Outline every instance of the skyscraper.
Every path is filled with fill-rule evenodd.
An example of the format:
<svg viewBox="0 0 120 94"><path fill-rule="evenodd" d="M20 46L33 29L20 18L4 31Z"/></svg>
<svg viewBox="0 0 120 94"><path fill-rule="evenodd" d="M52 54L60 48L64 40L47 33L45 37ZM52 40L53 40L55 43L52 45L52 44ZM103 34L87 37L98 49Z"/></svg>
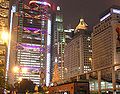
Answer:
<svg viewBox="0 0 120 94"><path fill-rule="evenodd" d="M91 70L92 69L91 66L92 49L91 42L91 35L89 31L87 29L87 25L82 18L81 20L80 18L80 22L76 28L76 31L73 32L75 33L73 37L73 38L65 47L64 63L64 78L68 78L73 77L81 73L85 73Z"/></svg>
<svg viewBox="0 0 120 94"><path fill-rule="evenodd" d="M110 8L104 12L103 13L100 18L100 22L95 26L94 25L92 36L92 45L93 57L92 55L93 61L93 68L96 69L102 68L106 66L106 67L109 66L119 63L120 63L120 38L119 40L120 33L120 29L119 31L120 25L120 7L112 7ZM109 81L110 79L111 70L110 72L110 70L106 72L106 70L104 71L107 73L102 72L103 77L108 79ZM119 69L119 67L115 67L115 70ZM107 77L108 75L109 77Z"/></svg>
<svg viewBox="0 0 120 94"><path fill-rule="evenodd" d="M65 40L64 36L63 23L63 14L61 9L59 5L58 7L57 5L56 10L53 14L52 16L53 18L53 27L52 31L53 29L52 36L52 52L51 50L52 54L52 66L51 69L52 67L51 72L52 74L54 69L53 68L53 67L56 62L58 65L59 70L58 68L59 72L60 70L60 77L62 80L63 74L63 70L64 56L64 50Z"/></svg>
<svg viewBox="0 0 120 94"><path fill-rule="evenodd" d="M16 68L14 75L15 73L15 81L18 81L18 79L29 79L31 80L38 85L42 85L44 84L49 85L50 77L50 57L51 35L51 13L50 15L51 9L51 4L47 2L41 0L41 1L36 0L32 1L28 0L20 0L15 2L15 5L11 6L16 10L13 16L13 20L12 18L13 24L13 30L11 39L11 43L10 62L10 72L13 73L13 68Z"/></svg>

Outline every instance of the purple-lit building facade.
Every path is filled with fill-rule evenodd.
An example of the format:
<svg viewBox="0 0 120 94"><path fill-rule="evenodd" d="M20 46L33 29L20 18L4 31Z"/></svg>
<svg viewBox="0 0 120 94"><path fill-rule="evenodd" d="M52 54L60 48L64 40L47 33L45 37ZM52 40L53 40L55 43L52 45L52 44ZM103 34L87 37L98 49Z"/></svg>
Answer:
<svg viewBox="0 0 120 94"><path fill-rule="evenodd" d="M8 73L13 74L13 68L17 66L19 69L19 71L16 70L16 73L14 73L14 78L12 77L8 77L10 78L9 80L13 82L15 82L19 80L20 78L25 79L29 79L31 80L38 85L42 85L44 84L49 85L50 77L50 56L50 52L51 46L50 48L51 42L51 4L47 2L41 0L37 1L23 0L18 0L20 1L16 1L14 8L16 8L16 12L13 14L12 27L13 30L12 31L10 56L10 66L9 64L10 72ZM10 74L9 76L11 76Z"/></svg>

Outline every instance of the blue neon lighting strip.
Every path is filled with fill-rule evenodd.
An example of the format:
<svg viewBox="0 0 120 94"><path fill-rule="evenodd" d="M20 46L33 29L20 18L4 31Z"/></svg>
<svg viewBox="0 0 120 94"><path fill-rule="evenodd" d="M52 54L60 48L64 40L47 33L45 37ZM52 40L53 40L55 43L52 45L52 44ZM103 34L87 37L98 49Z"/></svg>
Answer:
<svg viewBox="0 0 120 94"><path fill-rule="evenodd" d="M46 66L47 64L46 69L46 86L49 86L50 82L50 67L51 57L50 53L51 43L51 21L52 20L48 19L48 27L47 40L47 62Z"/></svg>

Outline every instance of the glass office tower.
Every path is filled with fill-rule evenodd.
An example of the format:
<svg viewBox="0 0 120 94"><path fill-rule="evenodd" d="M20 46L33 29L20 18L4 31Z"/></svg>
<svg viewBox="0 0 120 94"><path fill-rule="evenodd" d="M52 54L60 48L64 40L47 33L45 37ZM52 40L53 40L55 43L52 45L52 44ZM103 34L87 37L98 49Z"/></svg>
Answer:
<svg viewBox="0 0 120 94"><path fill-rule="evenodd" d="M63 69L64 57L64 53L65 39L63 27L63 13L60 6L56 6L56 9L52 16L53 26L52 31L53 29L52 36L52 52L51 50L52 54L52 62L51 73L51 77L52 75L53 70L54 72L54 64L57 63L58 65L58 69L60 73L60 78L63 79Z"/></svg>
<svg viewBox="0 0 120 94"><path fill-rule="evenodd" d="M17 81L22 78L23 79L29 79L31 80L38 85L42 85L44 84L49 85L50 75L49 70L50 72L50 56L51 32L51 17L50 13L51 7L50 3L42 1L38 1L36 0L32 1L18 0L20 1L16 1L16 11L13 16L13 30L11 42L11 60L10 59L11 64L11 68L13 67L17 67L18 69L17 73L15 73L15 81ZM14 49L12 49L13 46Z"/></svg>

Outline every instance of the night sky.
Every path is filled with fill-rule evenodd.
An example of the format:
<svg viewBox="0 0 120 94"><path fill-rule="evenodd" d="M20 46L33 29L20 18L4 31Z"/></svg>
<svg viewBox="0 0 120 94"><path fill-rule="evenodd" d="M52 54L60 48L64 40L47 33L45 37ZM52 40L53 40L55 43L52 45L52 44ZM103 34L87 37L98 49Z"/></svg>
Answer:
<svg viewBox="0 0 120 94"><path fill-rule="evenodd" d="M120 6L120 0L57 0L57 2L62 8L62 10L64 14L64 26L65 28L69 25L71 24L72 28L75 28L78 23L79 23L79 19L82 18L84 18L89 27L89 29L93 30L92 29L92 27L99 22L99 15L111 6L113 5L117 5Z"/></svg>

